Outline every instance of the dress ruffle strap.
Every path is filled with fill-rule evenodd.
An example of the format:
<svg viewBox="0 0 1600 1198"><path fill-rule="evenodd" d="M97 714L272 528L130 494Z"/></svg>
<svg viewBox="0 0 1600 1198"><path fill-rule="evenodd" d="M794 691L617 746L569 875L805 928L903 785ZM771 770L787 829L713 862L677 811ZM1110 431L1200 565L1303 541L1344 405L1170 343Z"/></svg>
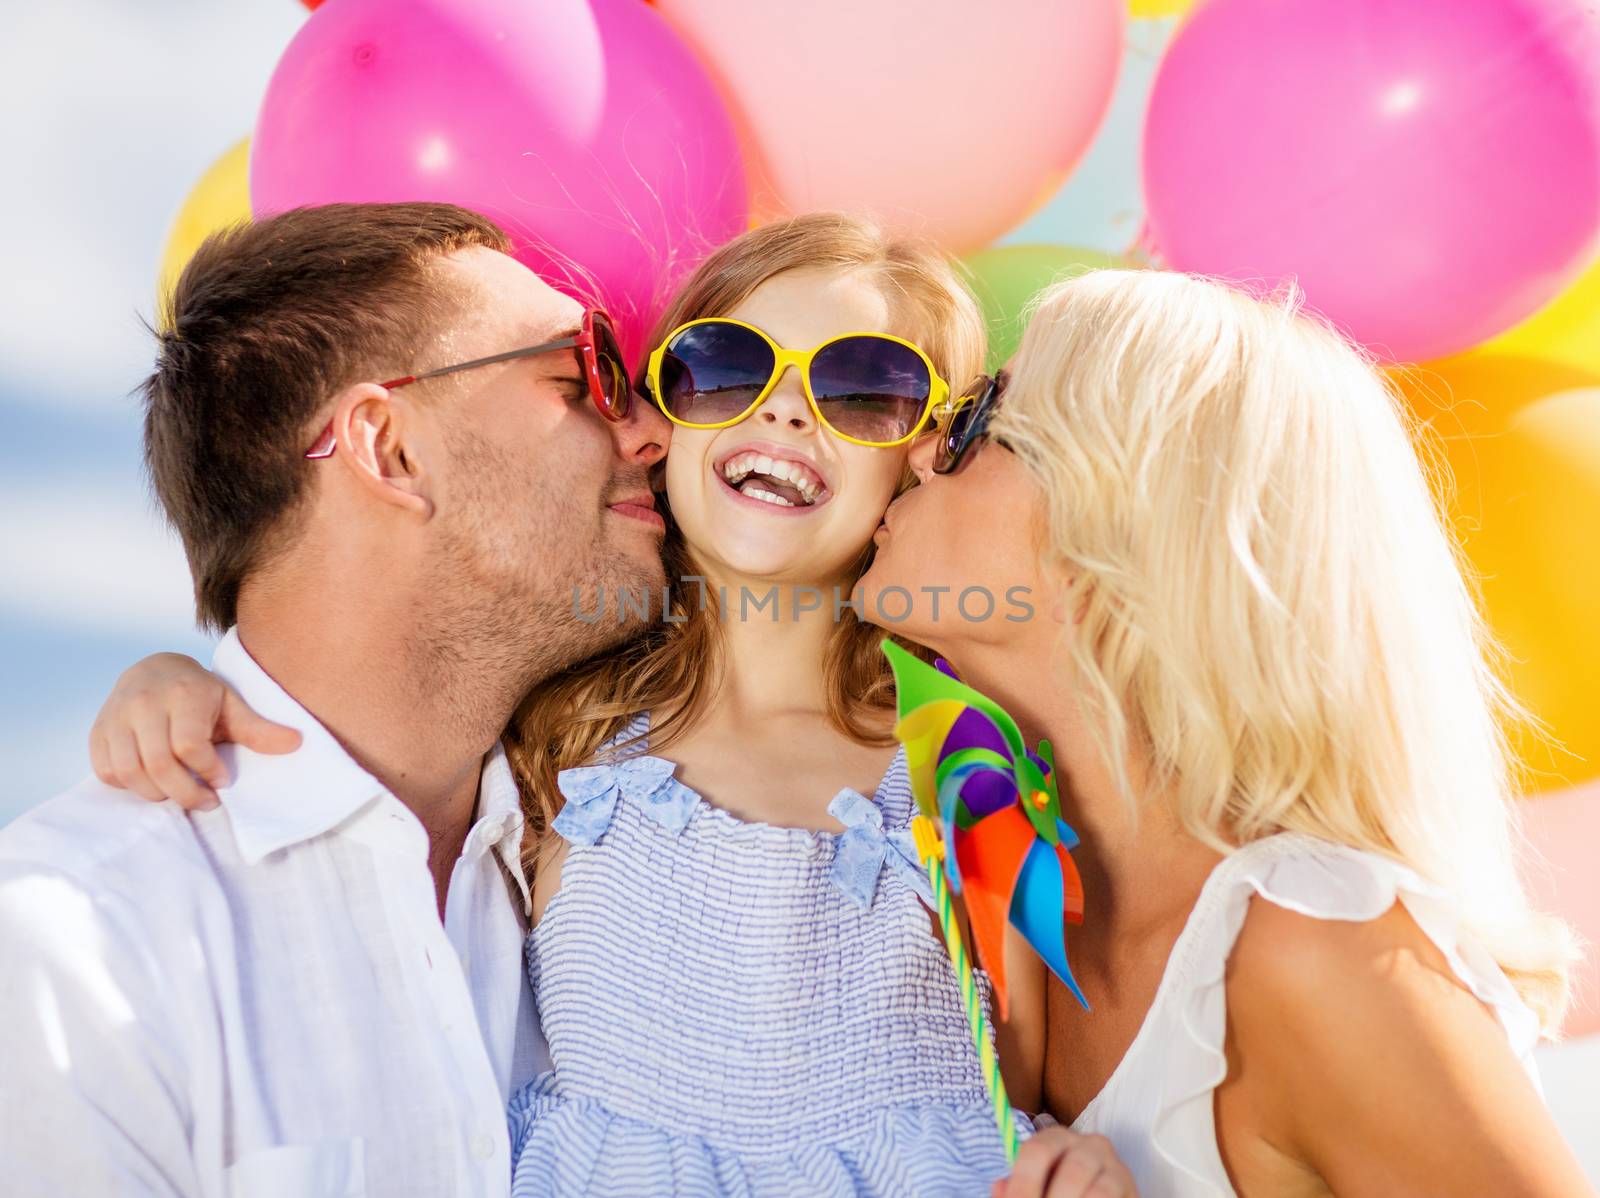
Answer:
<svg viewBox="0 0 1600 1198"><path fill-rule="evenodd" d="M562 810L550 826L572 844L589 845L596 843L613 821L618 799L625 799L665 829L678 834L688 825L699 797L674 777L675 763L658 757L640 756L609 763L563 770L557 776L558 787L566 800Z"/></svg>
<svg viewBox="0 0 1600 1198"><path fill-rule="evenodd" d="M886 866L896 872L925 902L932 903L932 894L910 830L885 833L883 813L875 802L852 789L845 788L829 803L828 811L847 828L835 841L835 853L829 876L833 885L856 902L863 909L870 909L880 876Z"/></svg>
<svg viewBox="0 0 1600 1198"><path fill-rule="evenodd" d="M1490 955L1464 935L1445 893L1410 869L1376 854L1295 833L1280 833L1247 844L1223 860L1210 875L1174 949L1149 1014L1111 1080L1074 1123L1073 1131L1108 1135L1144 1193L1177 1193L1215 1198L1231 1198L1235 1193L1217 1148L1213 1091L1227 1078L1227 964L1255 896L1281 908L1318 919L1351 922L1372 922L1400 902L1446 959L1457 978L1498 1016L1513 1050L1538 1086L1531 1053L1538 1038L1538 1023Z"/></svg>

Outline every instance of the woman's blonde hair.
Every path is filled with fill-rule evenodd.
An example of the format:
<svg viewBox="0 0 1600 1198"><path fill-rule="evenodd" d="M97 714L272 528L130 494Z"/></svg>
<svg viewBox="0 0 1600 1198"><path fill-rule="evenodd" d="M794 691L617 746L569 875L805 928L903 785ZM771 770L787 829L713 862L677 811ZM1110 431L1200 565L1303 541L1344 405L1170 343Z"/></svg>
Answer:
<svg viewBox="0 0 1600 1198"><path fill-rule="evenodd" d="M638 712L671 709L668 717L651 728L652 748L663 747L701 716L719 678L721 641L715 600L700 583L683 581L699 573L668 508L664 554L672 621L652 626L635 639L566 670L536 687L518 707L504 741L521 789L528 831L524 844L525 861L534 869L545 832L562 805L555 774L586 762ZM947 259L930 242L892 237L867 220L836 213L815 213L757 227L717 250L692 276L663 315L649 344L654 345L685 321L729 313L769 278L806 267L868 273L889 300L895 331L920 344L942 376L957 389L981 369L985 350L985 326L973 297ZM893 706L892 678L877 644L884 633L860 621L848 607L834 629L823 667L830 722L862 743L889 743L880 715ZM868 544L849 584L871 563Z"/></svg>
<svg viewBox="0 0 1600 1198"><path fill-rule="evenodd" d="M991 431L1010 445L1043 488L1042 550L1066 571L1079 620L1070 652L1088 718L1130 801L1129 751L1153 764L1155 793L1172 793L1185 828L1220 851L1286 829L1387 855L1448 890L1469 932L1492 953L1548 1030L1560 1021L1576 942L1564 923L1532 910L1514 868L1515 811L1502 721L1516 710L1489 663L1493 650L1410 439L1403 409L1369 361L1327 325L1303 313L1296 293L1259 301L1219 282L1165 271L1101 271L1052 287L1039 300Z"/></svg>

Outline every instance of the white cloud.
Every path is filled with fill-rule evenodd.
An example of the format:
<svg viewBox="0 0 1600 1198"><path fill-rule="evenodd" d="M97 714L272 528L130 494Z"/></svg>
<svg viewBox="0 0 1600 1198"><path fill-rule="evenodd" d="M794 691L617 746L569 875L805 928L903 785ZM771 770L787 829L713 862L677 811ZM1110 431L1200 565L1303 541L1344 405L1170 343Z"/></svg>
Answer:
<svg viewBox="0 0 1600 1198"><path fill-rule="evenodd" d="M189 572L180 546L146 503L130 503L126 492L87 484L82 478L67 478L47 483L0 483L0 510L6 514L0 525L0 612L34 626L171 638L193 627L193 603Z"/></svg>
<svg viewBox="0 0 1600 1198"><path fill-rule="evenodd" d="M168 222L204 168L250 128L276 60L307 14L295 0L78 0L64 4L8 5L0 52L0 159L10 166L0 197L0 228L7 229L7 284L0 288L0 355L12 379L48 380L51 402L117 403L150 360L150 348L135 316L153 307L155 274ZM18 387L13 398L25 399L28 388Z"/></svg>

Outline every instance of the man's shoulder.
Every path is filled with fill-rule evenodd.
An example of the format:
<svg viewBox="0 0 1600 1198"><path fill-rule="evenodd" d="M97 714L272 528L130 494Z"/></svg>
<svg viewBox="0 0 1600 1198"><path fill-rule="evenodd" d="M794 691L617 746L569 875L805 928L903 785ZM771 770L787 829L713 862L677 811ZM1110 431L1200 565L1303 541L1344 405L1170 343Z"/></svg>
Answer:
<svg viewBox="0 0 1600 1198"><path fill-rule="evenodd" d="M187 815L175 803L152 803L132 793L110 787L91 776L30 810L0 830L0 877L46 873L93 893L192 886L210 873L204 852Z"/></svg>

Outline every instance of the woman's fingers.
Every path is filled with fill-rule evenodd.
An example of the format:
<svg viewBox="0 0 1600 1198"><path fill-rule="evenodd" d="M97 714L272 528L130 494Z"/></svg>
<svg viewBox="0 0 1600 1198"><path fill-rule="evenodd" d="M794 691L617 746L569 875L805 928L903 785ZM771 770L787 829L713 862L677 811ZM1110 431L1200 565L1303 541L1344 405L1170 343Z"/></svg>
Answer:
<svg viewBox="0 0 1600 1198"><path fill-rule="evenodd" d="M1097 1180L1088 1198L1137 1198L1137 1190L1131 1173L1106 1140L1105 1147L1107 1161L1105 1170Z"/></svg>
<svg viewBox="0 0 1600 1198"><path fill-rule="evenodd" d="M1042 1198L1056 1163L1067 1149L1070 1134L1062 1127L1051 1127L1042 1130L1023 1142L1009 1177L1005 1183L1004 1198Z"/></svg>
<svg viewBox="0 0 1600 1198"><path fill-rule="evenodd" d="M216 737L219 741L235 743L264 754L281 754L291 752L299 747L302 738L300 733L292 728L269 721L252 710L233 689L224 685L220 717L216 723Z"/></svg>
<svg viewBox="0 0 1600 1198"><path fill-rule="evenodd" d="M1117 1156L1108 1139L1098 1135L1083 1136L1068 1132L1072 1139L1066 1156L1059 1162L1046 1198L1136 1198L1136 1191L1131 1175Z"/></svg>
<svg viewBox="0 0 1600 1198"><path fill-rule="evenodd" d="M1109 1142L1100 1136L1082 1136L1058 1125L1042 1130L1023 1144L1010 1177L995 1189L994 1198L1137 1198L1131 1176L1117 1158Z"/></svg>
<svg viewBox="0 0 1600 1198"><path fill-rule="evenodd" d="M1105 1162L1095 1153L1083 1150L1079 1145L1071 1145L1056 1161L1045 1192L1046 1198L1085 1198L1103 1174Z"/></svg>

